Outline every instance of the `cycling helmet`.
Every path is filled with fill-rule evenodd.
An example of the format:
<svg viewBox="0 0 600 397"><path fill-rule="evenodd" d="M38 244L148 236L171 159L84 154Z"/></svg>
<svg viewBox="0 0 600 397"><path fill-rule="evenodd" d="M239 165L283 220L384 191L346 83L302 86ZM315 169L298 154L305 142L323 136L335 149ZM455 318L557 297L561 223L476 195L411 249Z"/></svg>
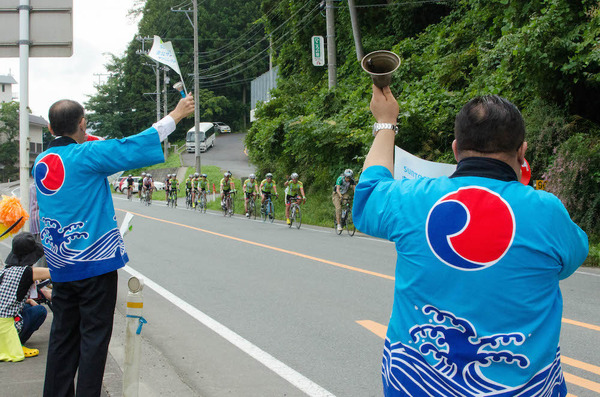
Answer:
<svg viewBox="0 0 600 397"><path fill-rule="evenodd" d="M152 174L148 173L147 175L148 177L152 177Z"/></svg>
<svg viewBox="0 0 600 397"><path fill-rule="evenodd" d="M230 177L232 175L231 172L228 171L224 173L224 177Z"/></svg>
<svg viewBox="0 0 600 397"><path fill-rule="evenodd" d="M256 179L255 174L250 174L249 177L249 179L255 179L255 177Z"/></svg>
<svg viewBox="0 0 600 397"><path fill-rule="evenodd" d="M344 176L347 177L353 177L353 171L350 169L346 169L344 172Z"/></svg>
<svg viewBox="0 0 600 397"><path fill-rule="evenodd" d="M194 172L194 176L196 177L200 176L200 174L196 172L195 174Z"/></svg>
<svg viewBox="0 0 600 397"><path fill-rule="evenodd" d="M189 176L190 179L194 177L193 173L192 175L191 173Z"/></svg>
<svg viewBox="0 0 600 397"><path fill-rule="evenodd" d="M203 173L202 175L201 173L201 177L202 177L206 178L207 176L207 174Z"/></svg>
<svg viewBox="0 0 600 397"><path fill-rule="evenodd" d="M272 173L267 173L266 176L267 180L269 178L273 178L273 177Z"/></svg>
<svg viewBox="0 0 600 397"><path fill-rule="evenodd" d="M128 177L132 177L132 174L129 174Z"/></svg>
<svg viewBox="0 0 600 397"><path fill-rule="evenodd" d="M141 175L143 177L147 175L145 172L142 172Z"/></svg>
<svg viewBox="0 0 600 397"><path fill-rule="evenodd" d="M294 172L294 173L291 174L291 178L294 179L298 179L299 177L299 175L298 174Z"/></svg>

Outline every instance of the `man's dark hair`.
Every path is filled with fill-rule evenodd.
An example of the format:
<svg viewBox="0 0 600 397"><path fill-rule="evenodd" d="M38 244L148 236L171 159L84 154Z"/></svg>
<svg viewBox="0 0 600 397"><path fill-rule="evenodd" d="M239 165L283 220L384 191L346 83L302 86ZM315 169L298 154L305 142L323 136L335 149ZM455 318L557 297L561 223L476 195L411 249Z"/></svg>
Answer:
<svg viewBox="0 0 600 397"><path fill-rule="evenodd" d="M81 120L84 116L84 109L78 102L66 99L55 102L49 109L49 122L53 132L56 136L71 135L75 133Z"/></svg>
<svg viewBox="0 0 600 397"><path fill-rule="evenodd" d="M470 150L485 153L509 153L518 150L525 138L525 127L523 118L516 106L507 100L497 95L489 95L474 98L465 105L456 116L454 130L458 151Z"/></svg>

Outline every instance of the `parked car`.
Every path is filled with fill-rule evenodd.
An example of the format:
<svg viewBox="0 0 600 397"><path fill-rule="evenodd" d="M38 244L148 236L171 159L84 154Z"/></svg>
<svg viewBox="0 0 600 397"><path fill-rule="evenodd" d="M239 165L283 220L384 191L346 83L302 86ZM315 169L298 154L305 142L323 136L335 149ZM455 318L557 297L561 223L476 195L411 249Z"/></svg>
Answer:
<svg viewBox="0 0 600 397"><path fill-rule="evenodd" d="M122 183L123 180L127 178L125 177L120 177L116 179L115 179L112 184L115 192L119 192L120 191L120 187Z"/></svg>
<svg viewBox="0 0 600 397"><path fill-rule="evenodd" d="M219 132L219 133L223 134L227 133L231 133L231 128L226 124L222 122L214 122L215 127L216 127Z"/></svg>

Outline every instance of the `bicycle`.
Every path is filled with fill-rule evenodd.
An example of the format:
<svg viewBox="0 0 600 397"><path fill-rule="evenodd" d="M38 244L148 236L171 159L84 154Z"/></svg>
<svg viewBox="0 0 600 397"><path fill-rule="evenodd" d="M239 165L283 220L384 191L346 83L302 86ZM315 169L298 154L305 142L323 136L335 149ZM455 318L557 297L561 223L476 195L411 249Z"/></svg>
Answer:
<svg viewBox="0 0 600 397"><path fill-rule="evenodd" d="M129 185L127 189L128 189L127 195L127 199L130 201L132 201L132 196L133 186L131 185Z"/></svg>
<svg viewBox="0 0 600 397"><path fill-rule="evenodd" d="M264 194L266 195L265 201L261 206L261 218L264 223L268 218L272 224L273 223L275 218L274 213L274 205L272 201L271 194L269 193Z"/></svg>
<svg viewBox="0 0 600 397"><path fill-rule="evenodd" d="M195 208L201 212L202 213L206 213L207 207L207 202L206 191L201 191L196 190L196 197ZM200 201L197 200L198 196L200 196Z"/></svg>
<svg viewBox="0 0 600 397"><path fill-rule="evenodd" d="M140 201L143 205L147 206L151 205L152 199L151 194L152 188L147 188L142 190L142 195Z"/></svg>
<svg viewBox="0 0 600 397"><path fill-rule="evenodd" d="M189 209L195 206L192 200L192 190L190 189L186 189L186 209Z"/></svg>
<svg viewBox="0 0 600 397"><path fill-rule="evenodd" d="M234 211L234 201L232 195L236 195L234 191L229 191L231 192L224 192L224 204L223 208L224 216L228 216L230 217L233 215Z"/></svg>
<svg viewBox="0 0 600 397"><path fill-rule="evenodd" d="M342 200L342 210L340 220L341 225L343 229L337 229L337 221L334 221L334 226L338 235L342 234L344 227L350 236L354 236L356 229L353 222L352 215L352 199L344 197Z"/></svg>
<svg viewBox="0 0 600 397"><path fill-rule="evenodd" d="M168 194L168 205L172 207L173 208L177 207L177 198L178 190L173 188L172 190L171 188Z"/></svg>
<svg viewBox="0 0 600 397"><path fill-rule="evenodd" d="M256 219L256 199L255 194L252 194L248 202L248 212L249 216L248 217L249 219L253 217Z"/></svg>
<svg viewBox="0 0 600 397"><path fill-rule="evenodd" d="M298 205L298 201L303 200L299 197L297 196L295 197L291 197L290 200L291 204L290 205L290 222L289 227L291 228L294 223L296 223L296 228L299 229L301 225L301 209L299 203Z"/></svg>

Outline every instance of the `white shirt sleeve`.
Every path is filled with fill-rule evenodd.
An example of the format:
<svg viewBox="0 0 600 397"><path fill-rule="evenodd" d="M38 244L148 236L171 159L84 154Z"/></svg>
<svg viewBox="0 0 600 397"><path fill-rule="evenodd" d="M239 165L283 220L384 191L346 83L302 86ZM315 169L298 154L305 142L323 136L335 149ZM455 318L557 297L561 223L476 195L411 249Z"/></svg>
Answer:
<svg viewBox="0 0 600 397"><path fill-rule="evenodd" d="M160 142L164 141L176 128L176 124L174 120L171 116L167 115L166 117L157 122L153 124L153 128L154 128L158 131Z"/></svg>

